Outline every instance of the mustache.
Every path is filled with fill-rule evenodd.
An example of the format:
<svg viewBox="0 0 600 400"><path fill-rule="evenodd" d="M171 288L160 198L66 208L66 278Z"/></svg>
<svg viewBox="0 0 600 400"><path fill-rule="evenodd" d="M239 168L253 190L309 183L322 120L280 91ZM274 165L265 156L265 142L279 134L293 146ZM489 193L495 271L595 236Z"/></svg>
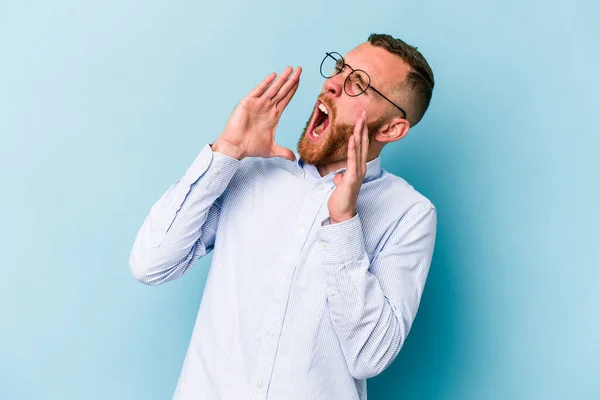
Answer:
<svg viewBox="0 0 600 400"><path fill-rule="evenodd" d="M331 100L322 93L318 96L318 100L325 104L325 105L330 112L330 119L335 116L336 112L336 107Z"/></svg>

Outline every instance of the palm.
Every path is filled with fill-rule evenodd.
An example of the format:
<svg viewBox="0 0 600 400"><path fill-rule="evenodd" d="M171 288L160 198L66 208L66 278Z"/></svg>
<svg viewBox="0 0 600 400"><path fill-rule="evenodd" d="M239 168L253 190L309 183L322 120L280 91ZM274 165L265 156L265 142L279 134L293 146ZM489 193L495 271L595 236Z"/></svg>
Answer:
<svg viewBox="0 0 600 400"><path fill-rule="evenodd" d="M347 166L344 174L336 174L334 177L334 183L336 187L328 200L328 206L331 222L338 223L352 218L356 213L359 192L366 173L366 167L369 141L366 118L366 111L356 123L353 135L349 139L348 145Z"/></svg>
<svg viewBox="0 0 600 400"><path fill-rule="evenodd" d="M265 150L270 150L275 144L274 140L275 136L276 127L278 123L278 119L276 115L269 115L270 110L258 102L253 99L244 99L238 105L230 117L227 128L241 132L245 132L245 137L243 142L247 147L245 150L250 153L269 153ZM258 156L262 154L254 154Z"/></svg>
<svg viewBox="0 0 600 400"><path fill-rule="evenodd" d="M220 138L239 148L245 156L258 157L272 157L279 156L293 160L294 156L291 150L280 147L275 142L275 131L283 111L293 96L298 86L301 69L297 68L293 75L289 66L278 79L274 80L274 74L270 75L241 101L233 111Z"/></svg>

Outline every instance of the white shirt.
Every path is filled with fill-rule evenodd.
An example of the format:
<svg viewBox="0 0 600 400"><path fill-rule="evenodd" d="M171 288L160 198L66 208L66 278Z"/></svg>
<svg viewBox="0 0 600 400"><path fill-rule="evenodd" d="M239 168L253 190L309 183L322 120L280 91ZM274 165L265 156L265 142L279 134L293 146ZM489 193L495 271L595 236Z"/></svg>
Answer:
<svg viewBox="0 0 600 400"><path fill-rule="evenodd" d="M173 398L177 400L220 399L270 399L274 400L367 399L366 379L377 375L390 365L400 350L415 318L431 262L436 232L436 210L432 203L401 178L381 169L380 156L368 162L366 175L359 194L356 217L341 223L330 225L327 202L334 188L332 172L322 178L314 165L304 163L296 152L296 162L280 158L245 158L240 161L216 152L207 144L183 176L174 183L152 208L137 235L129 260L131 272L137 280L149 285L157 285L183 276L199 258L213 251L213 257L189 347Z"/></svg>

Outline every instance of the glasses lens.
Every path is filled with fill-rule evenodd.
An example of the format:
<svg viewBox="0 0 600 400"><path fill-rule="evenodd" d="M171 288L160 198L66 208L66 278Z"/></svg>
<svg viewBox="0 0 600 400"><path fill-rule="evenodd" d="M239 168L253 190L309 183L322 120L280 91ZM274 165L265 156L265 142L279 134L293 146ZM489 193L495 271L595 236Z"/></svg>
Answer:
<svg viewBox="0 0 600 400"><path fill-rule="evenodd" d="M329 78L341 72L344 62L342 56L338 53L333 52L331 53L327 53L321 64L321 69L320 67L321 75L326 78Z"/></svg>
<svg viewBox="0 0 600 400"><path fill-rule="evenodd" d="M353 96L357 96L365 92L370 84L370 79L369 75L365 72L361 70L356 70L350 73L345 82L345 90L348 95Z"/></svg>

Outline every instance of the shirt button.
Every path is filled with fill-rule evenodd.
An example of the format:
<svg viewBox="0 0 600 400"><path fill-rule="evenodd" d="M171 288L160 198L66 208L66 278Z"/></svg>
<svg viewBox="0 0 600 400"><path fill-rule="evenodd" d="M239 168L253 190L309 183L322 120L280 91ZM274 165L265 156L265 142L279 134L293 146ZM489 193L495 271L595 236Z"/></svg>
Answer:
<svg viewBox="0 0 600 400"><path fill-rule="evenodd" d="M287 279L285 277L281 279L281 284L284 285L287 283Z"/></svg>
<svg viewBox="0 0 600 400"><path fill-rule="evenodd" d="M334 291L331 291L330 293L330 297L331 295L332 297L337 295L338 294Z"/></svg>
<svg viewBox="0 0 600 400"><path fill-rule="evenodd" d="M268 338L273 338L274 336L274 335L273 331L269 331L268 336L270 337Z"/></svg>
<svg viewBox="0 0 600 400"><path fill-rule="evenodd" d="M262 389L263 385L262 381L258 381L257 383L257 387L260 389Z"/></svg>
<svg viewBox="0 0 600 400"><path fill-rule="evenodd" d="M321 240L320 245L324 250L327 246L327 243L323 241L322 242Z"/></svg>
<svg viewBox="0 0 600 400"><path fill-rule="evenodd" d="M302 227L301 226L298 230L299 235L300 234L304 234L305 233L305 229Z"/></svg>
<svg viewBox="0 0 600 400"><path fill-rule="evenodd" d="M323 184L319 183L318 188L319 190L323 190L324 188Z"/></svg>
<svg viewBox="0 0 600 400"><path fill-rule="evenodd" d="M215 170L215 174L219 174L220 170L221 169L217 168Z"/></svg>

